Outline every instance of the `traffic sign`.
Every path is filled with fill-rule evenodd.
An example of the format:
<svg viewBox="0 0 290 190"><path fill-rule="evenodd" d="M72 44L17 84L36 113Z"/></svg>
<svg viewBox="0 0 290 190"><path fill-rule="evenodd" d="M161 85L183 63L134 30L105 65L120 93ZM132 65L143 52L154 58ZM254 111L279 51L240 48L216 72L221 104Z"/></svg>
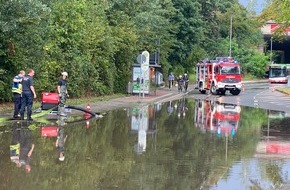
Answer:
<svg viewBox="0 0 290 190"><path fill-rule="evenodd" d="M144 63L146 60L146 56L142 54L139 54L137 58L137 62L140 64Z"/></svg>

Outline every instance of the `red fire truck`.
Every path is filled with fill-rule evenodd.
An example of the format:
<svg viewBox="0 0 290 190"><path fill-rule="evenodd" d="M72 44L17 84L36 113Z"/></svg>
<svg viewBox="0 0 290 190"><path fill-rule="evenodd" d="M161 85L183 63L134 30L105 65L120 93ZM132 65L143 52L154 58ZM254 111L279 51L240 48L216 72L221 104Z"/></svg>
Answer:
<svg viewBox="0 0 290 190"><path fill-rule="evenodd" d="M217 102L201 100L197 100L196 104L195 105L195 126L199 128L200 130L205 132L208 131L212 133L215 133L220 136L234 136L238 130L238 126L240 118L240 113L241 109L239 105L227 104Z"/></svg>
<svg viewBox="0 0 290 190"><path fill-rule="evenodd" d="M235 62L232 57L217 57L217 60L205 60L197 64L196 71L196 75L197 89L204 95L208 89L214 95L219 94L224 96L227 90L233 95L239 95L241 91L242 87L242 80L239 63Z"/></svg>

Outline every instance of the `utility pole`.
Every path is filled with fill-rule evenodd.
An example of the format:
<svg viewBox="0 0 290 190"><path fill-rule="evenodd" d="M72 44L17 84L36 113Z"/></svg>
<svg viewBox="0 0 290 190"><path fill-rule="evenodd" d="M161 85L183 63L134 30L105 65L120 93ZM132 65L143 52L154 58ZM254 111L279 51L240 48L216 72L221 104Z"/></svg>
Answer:
<svg viewBox="0 0 290 190"><path fill-rule="evenodd" d="M231 58L232 55L232 51L231 53L232 49L231 51L232 47L232 17L231 15L230 22L230 46L229 55Z"/></svg>
<svg viewBox="0 0 290 190"><path fill-rule="evenodd" d="M273 37L271 37L270 40L270 64L272 64L272 49L273 41Z"/></svg>

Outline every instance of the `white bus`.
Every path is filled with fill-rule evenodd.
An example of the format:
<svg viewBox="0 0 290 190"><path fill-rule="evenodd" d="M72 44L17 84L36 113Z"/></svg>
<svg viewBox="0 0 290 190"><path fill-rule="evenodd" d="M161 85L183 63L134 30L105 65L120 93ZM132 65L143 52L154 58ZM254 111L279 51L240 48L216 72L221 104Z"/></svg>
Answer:
<svg viewBox="0 0 290 190"><path fill-rule="evenodd" d="M288 81L287 76L290 75L290 64L271 64L269 67L269 83L282 83L287 84Z"/></svg>

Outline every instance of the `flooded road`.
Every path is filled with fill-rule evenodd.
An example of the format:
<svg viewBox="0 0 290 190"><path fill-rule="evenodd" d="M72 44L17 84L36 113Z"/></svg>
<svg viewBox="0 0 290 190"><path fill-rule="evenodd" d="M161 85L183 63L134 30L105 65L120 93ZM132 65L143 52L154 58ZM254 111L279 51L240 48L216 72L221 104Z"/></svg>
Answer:
<svg viewBox="0 0 290 190"><path fill-rule="evenodd" d="M289 123L289 118L282 112L266 110L260 108L244 107L232 104L219 103L208 100L195 100L191 98L186 98L175 101L133 108L110 111L103 118L93 119L88 122L84 120L72 123L63 118L45 124L21 122L10 122L0 130L0 189L116 189L125 190L146 189L150 190L179 189L183 190L208 189L216 190L237 189L279 189L290 180L290 132L287 128Z"/></svg>

